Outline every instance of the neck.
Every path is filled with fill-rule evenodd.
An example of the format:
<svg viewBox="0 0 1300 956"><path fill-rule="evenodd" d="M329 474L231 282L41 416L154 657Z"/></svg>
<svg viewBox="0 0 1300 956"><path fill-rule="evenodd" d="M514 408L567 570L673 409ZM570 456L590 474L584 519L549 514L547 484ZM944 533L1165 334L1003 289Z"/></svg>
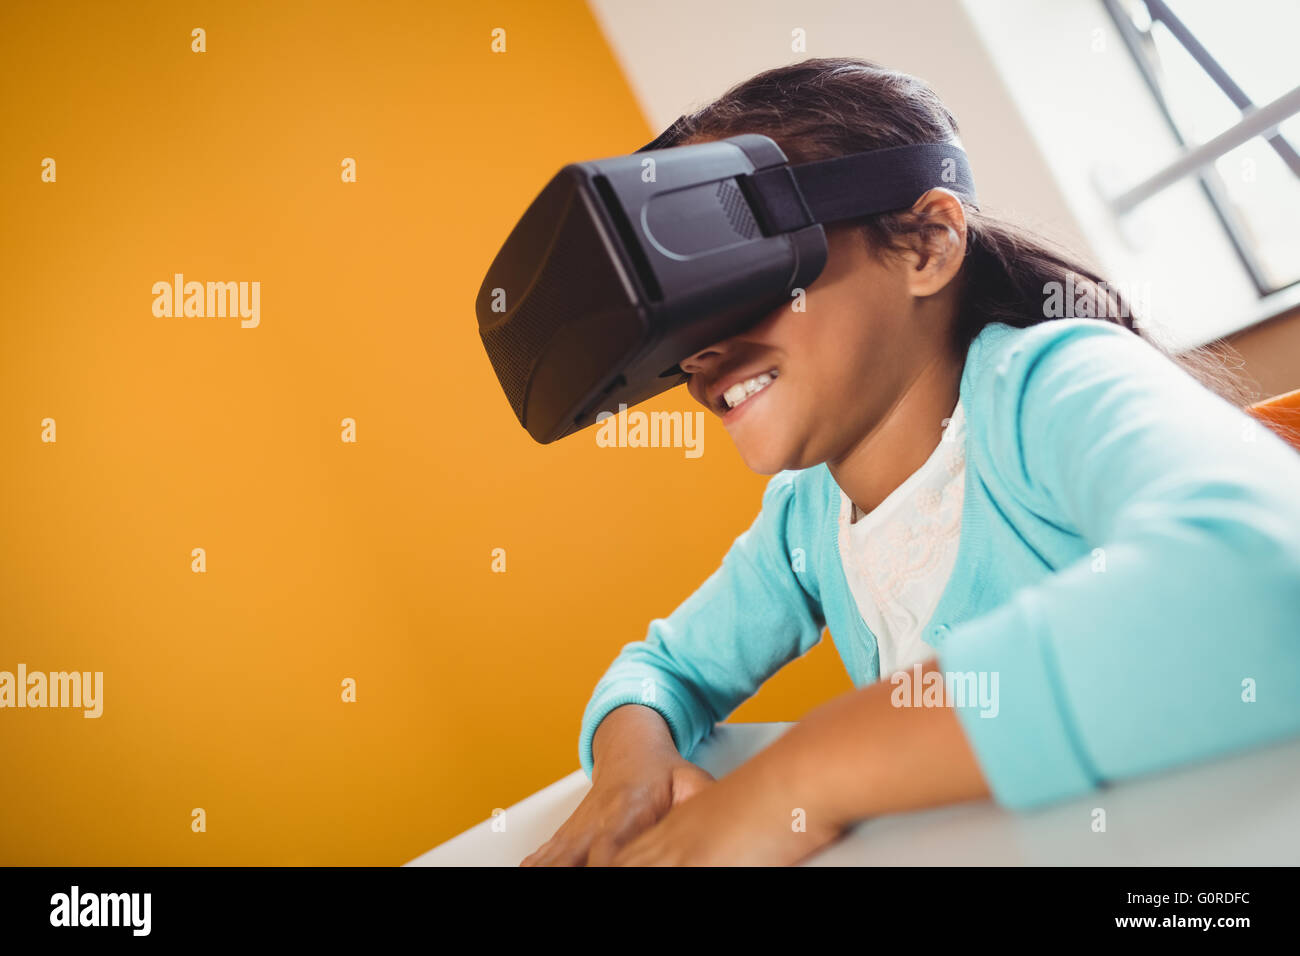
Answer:
<svg viewBox="0 0 1300 956"><path fill-rule="evenodd" d="M956 360L945 353L937 356L919 370L876 426L860 439L843 455L827 464L835 482L864 514L872 511L928 459L942 439L944 420L950 416L957 404L964 359Z"/></svg>

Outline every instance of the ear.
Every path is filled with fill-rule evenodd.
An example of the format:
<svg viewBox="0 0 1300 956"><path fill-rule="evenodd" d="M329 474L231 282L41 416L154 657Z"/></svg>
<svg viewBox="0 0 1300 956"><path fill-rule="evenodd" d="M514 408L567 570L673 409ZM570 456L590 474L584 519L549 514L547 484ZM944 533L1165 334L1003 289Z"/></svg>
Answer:
<svg viewBox="0 0 1300 956"><path fill-rule="evenodd" d="M961 201L955 193L943 187L935 187L923 194L911 208L911 214L918 223L914 237L915 248L908 254L907 282L910 293L917 297L930 296L942 290L956 275L964 262L967 240L967 229L965 216Z"/></svg>

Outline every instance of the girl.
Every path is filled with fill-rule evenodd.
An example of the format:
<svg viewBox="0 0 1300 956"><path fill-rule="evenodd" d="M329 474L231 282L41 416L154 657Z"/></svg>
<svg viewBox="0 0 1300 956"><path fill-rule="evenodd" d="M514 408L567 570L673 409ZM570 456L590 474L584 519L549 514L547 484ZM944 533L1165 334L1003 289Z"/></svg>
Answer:
<svg viewBox="0 0 1300 956"><path fill-rule="evenodd" d="M748 467L771 478L758 516L700 588L641 641L626 645L597 686L583 719L579 756L593 788L573 814L524 864L787 864L803 859L867 816L988 797L1020 810L1075 796L1117 780L1300 734L1300 456L1239 409L1250 398L1207 353L1175 358L1146 337L1122 297L1071 257L935 187L907 210L830 228L828 266L807 292L806 311L778 308L754 327L682 361L692 395L720 418ZM815 59L762 73L673 125L658 142L665 148L757 131L775 139L793 164L903 144L956 142L957 124L933 92L917 79L854 59ZM687 760L695 745L781 666L813 648L827 625L856 689L815 710L764 751L718 782ZM1087 290L1097 308L1083 317L1054 317L1062 289Z"/></svg>

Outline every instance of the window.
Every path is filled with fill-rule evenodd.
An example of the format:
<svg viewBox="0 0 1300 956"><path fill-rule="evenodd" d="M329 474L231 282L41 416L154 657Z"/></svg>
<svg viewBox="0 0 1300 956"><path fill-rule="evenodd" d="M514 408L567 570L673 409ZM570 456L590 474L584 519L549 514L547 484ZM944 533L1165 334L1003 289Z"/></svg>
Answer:
<svg viewBox="0 0 1300 956"><path fill-rule="evenodd" d="M1300 283L1300 55L1295 47L1300 33L1300 4L1292 0L1102 0L1175 138L1189 151L1218 140L1229 143L1211 147L1212 162L1189 174L1197 178L1260 297L1269 296ZM1159 174L1171 168L1152 168L1151 178L1127 194L1127 199L1141 201L1160 187ZM1243 123L1271 108L1267 127L1234 146L1230 140L1250 131Z"/></svg>

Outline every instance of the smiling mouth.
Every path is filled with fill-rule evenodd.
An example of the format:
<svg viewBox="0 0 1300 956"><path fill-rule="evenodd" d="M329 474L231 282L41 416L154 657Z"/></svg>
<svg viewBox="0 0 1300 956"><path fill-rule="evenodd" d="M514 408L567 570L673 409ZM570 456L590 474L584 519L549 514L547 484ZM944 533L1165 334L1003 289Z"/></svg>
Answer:
<svg viewBox="0 0 1300 956"><path fill-rule="evenodd" d="M724 412L736 409L749 399L766 389L778 378L778 370L774 368L733 385L724 392L721 397L721 405Z"/></svg>

